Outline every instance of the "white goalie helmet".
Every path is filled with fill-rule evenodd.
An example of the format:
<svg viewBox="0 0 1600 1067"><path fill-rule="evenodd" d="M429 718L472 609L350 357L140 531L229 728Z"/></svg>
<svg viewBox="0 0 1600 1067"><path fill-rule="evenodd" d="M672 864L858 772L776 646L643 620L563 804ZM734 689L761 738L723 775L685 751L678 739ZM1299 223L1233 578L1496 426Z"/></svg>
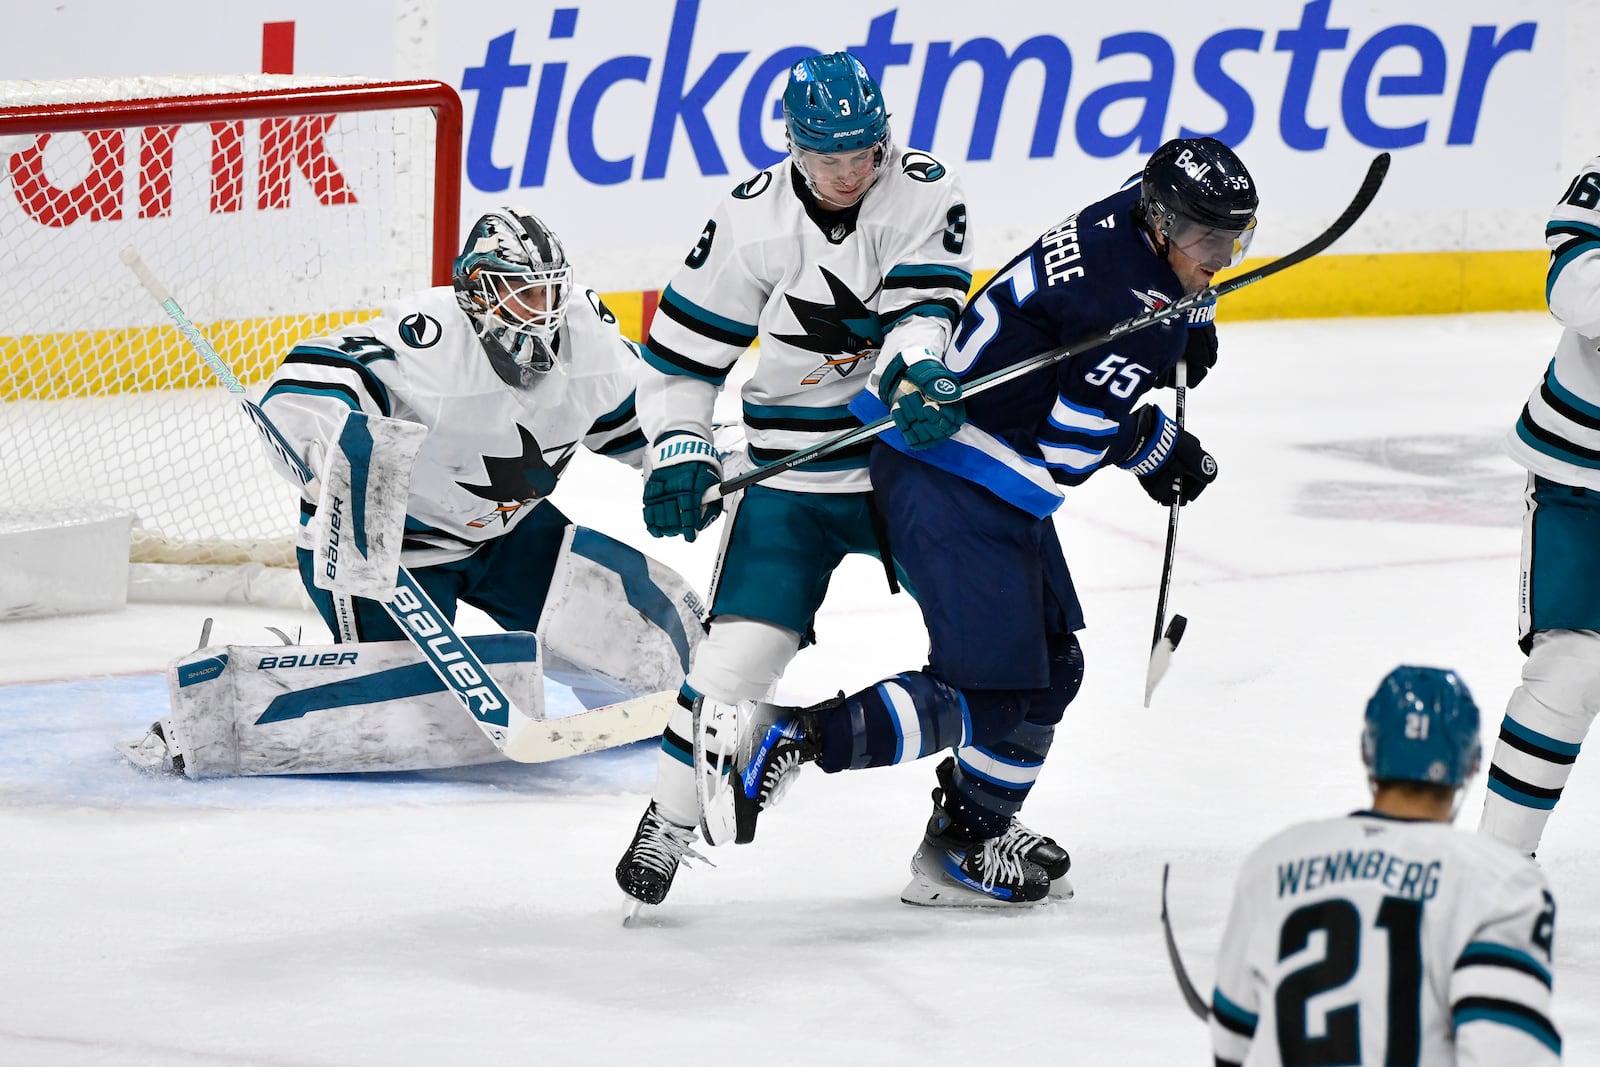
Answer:
<svg viewBox="0 0 1600 1067"><path fill-rule="evenodd" d="M509 384L525 389L554 366L559 342L558 333L565 316L572 287L572 271L559 238L537 216L519 207L504 207L485 214L473 226L453 267L453 281L458 304L469 316L496 372Z"/></svg>

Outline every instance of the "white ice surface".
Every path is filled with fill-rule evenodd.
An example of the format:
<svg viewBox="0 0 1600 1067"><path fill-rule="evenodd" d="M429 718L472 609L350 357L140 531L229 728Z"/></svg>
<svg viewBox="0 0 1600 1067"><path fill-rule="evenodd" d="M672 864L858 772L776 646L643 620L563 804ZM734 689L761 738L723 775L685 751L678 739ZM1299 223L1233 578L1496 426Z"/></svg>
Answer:
<svg viewBox="0 0 1600 1067"><path fill-rule="evenodd" d="M1071 848L1076 900L1014 916L913 910L896 899L929 806L932 763L827 777L810 770L750 847L715 849L716 868L684 869L667 903L625 931L611 871L644 805L655 760L647 745L551 765L373 777L177 781L142 778L113 752L165 707L160 667L196 643L204 608L138 605L116 614L0 624L0 1063L26 1065L678 1064L1209 1063L1206 1033L1178 1000L1157 923L1161 864L1173 863L1172 914L1191 972L1206 991L1233 877L1244 852L1286 822L1354 809L1366 801L1357 745L1361 708L1380 676L1400 661L1457 667L1479 697L1488 747L1520 667L1514 619L1522 477L1497 446L1550 355L1557 331L1544 315L1503 316L1224 325L1221 366L1190 398L1189 424L1220 460L1221 479L1182 519L1171 609L1190 618L1189 631L1148 711L1140 705L1167 515L1116 470L1069 494L1060 528L1087 613L1087 676L1023 817ZM1558 896L1556 1013L1571 1064L1600 1064L1600 754L1582 757L1540 852ZM840 570L817 627L822 642L796 659L783 695L809 701L921 664L925 641L913 603L886 595L881 569L857 559ZM567 514L654 553L703 587L716 544L653 541L642 530L636 474L584 456L557 494ZM279 610L217 607L214 641L269 643L268 624L327 639L317 618ZM1481 776L1464 803L1462 825L1475 826L1483 795ZM488 628L468 610L462 629Z"/></svg>

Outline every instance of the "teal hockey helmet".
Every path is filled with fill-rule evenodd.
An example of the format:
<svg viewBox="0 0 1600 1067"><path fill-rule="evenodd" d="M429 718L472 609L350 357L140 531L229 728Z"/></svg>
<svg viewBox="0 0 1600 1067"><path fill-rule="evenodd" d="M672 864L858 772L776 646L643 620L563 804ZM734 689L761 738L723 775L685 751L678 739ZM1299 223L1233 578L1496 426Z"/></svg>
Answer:
<svg viewBox="0 0 1600 1067"><path fill-rule="evenodd" d="M1452 671L1426 667L1400 666L1389 672L1367 704L1361 750L1371 778L1377 781L1409 781L1459 788L1478 770L1481 754L1479 710L1464 682Z"/></svg>
<svg viewBox="0 0 1600 1067"><path fill-rule="evenodd" d="M819 154L869 149L888 140L888 116L879 87L861 63L846 51L808 57L793 65L781 102L790 146Z"/></svg>

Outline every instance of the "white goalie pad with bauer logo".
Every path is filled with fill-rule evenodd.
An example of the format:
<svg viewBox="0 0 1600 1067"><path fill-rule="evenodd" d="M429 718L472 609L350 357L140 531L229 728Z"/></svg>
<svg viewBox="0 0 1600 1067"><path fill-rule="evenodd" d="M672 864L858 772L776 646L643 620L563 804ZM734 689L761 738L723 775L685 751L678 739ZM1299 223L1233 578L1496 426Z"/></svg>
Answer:
<svg viewBox="0 0 1600 1067"><path fill-rule="evenodd" d="M354 410L347 413L339 432L322 459L313 564L314 583L320 588L381 601L389 599L395 591L411 479L416 460L428 431L422 424L370 415Z"/></svg>
<svg viewBox="0 0 1600 1067"><path fill-rule="evenodd" d="M173 660L167 670L171 714L156 724L162 735L121 746L130 759L152 769L179 771L192 778L250 775L418 770L492 763L504 758L409 641L325 645L209 646ZM535 718L543 718L543 685L536 638L528 633L507 633L466 638L507 694Z"/></svg>

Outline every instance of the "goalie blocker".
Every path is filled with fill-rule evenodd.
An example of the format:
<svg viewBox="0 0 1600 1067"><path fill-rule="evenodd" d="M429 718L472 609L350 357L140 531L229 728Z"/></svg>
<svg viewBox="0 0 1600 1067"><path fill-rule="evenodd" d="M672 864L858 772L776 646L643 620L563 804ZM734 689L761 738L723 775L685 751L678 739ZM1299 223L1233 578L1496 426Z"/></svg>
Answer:
<svg viewBox="0 0 1600 1067"><path fill-rule="evenodd" d="M501 762L506 758L462 710L411 642L395 641L308 646L211 646L177 658L167 668L171 712L138 740L118 746L137 766L196 778L247 775L423 770ZM543 676L547 674L570 687L591 712L569 717L567 755L659 736L702 630L702 601L675 571L587 527L569 527L536 635L520 632L466 638L508 696L534 719L544 719Z"/></svg>

